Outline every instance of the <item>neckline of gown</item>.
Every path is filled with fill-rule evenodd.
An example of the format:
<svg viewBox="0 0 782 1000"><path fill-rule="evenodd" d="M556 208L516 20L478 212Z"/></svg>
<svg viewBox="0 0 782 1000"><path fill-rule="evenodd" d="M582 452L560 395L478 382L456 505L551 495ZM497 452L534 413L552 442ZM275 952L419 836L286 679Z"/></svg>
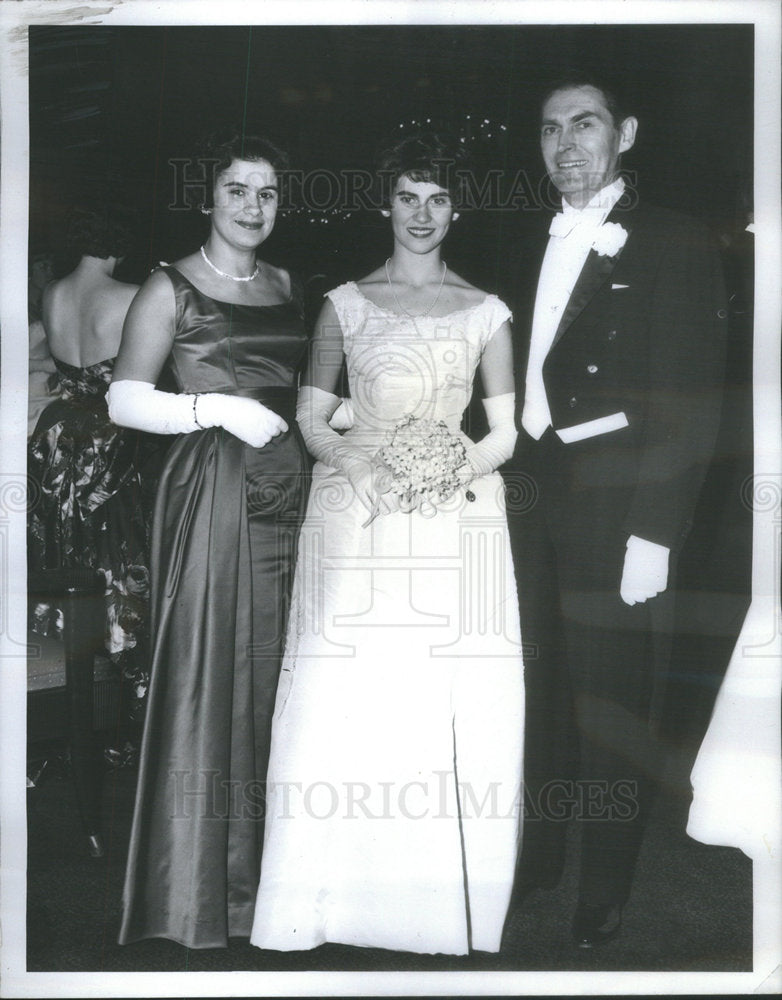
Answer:
<svg viewBox="0 0 782 1000"><path fill-rule="evenodd" d="M350 281L346 284L352 287L361 298L375 309L389 316L402 320L410 320L414 321L423 320L439 320L448 319L454 316L474 311L482 307L490 300L497 297L492 293L487 293L481 301L472 306L462 308L440 316L431 316L427 315L413 316L403 313L399 313L378 305L362 292L356 281Z"/></svg>
<svg viewBox="0 0 782 1000"><path fill-rule="evenodd" d="M174 265L165 265L166 268L174 271L198 294L204 298L221 305L239 308L262 309L278 308L293 304L293 284L291 280L291 293L287 300L278 303L264 304L234 303L226 300L222 300L209 295L201 290Z"/></svg>

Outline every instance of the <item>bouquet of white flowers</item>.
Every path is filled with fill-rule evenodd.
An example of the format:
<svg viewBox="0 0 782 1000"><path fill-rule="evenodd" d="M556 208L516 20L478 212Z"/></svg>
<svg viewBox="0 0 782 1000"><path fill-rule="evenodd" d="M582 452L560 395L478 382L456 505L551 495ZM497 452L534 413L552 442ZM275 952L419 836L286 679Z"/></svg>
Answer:
<svg viewBox="0 0 782 1000"><path fill-rule="evenodd" d="M407 512L420 508L427 501L433 505L447 501L463 484L464 480L458 474L459 470L467 467L466 451L463 441L451 433L445 422L409 416L399 423L391 434L388 442L377 453L376 460L391 474L389 491L400 497L400 509ZM467 499L473 499L468 490Z"/></svg>

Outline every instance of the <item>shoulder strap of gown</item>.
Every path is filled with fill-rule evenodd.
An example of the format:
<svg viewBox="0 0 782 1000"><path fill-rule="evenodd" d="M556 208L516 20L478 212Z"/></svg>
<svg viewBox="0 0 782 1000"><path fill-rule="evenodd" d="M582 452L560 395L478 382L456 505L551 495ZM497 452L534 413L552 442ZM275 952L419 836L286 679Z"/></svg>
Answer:
<svg viewBox="0 0 782 1000"><path fill-rule="evenodd" d="M289 271L290 287L290 300L303 320L305 313L305 287L300 275L297 272Z"/></svg>

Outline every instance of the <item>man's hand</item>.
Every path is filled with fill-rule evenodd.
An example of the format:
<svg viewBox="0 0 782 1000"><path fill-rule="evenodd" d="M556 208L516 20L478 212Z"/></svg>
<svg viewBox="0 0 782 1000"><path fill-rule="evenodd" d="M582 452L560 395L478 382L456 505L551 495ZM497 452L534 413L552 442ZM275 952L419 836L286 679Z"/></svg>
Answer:
<svg viewBox="0 0 782 1000"><path fill-rule="evenodd" d="M664 591L667 587L670 548L633 536L628 539L620 590L620 597L627 605L642 603Z"/></svg>

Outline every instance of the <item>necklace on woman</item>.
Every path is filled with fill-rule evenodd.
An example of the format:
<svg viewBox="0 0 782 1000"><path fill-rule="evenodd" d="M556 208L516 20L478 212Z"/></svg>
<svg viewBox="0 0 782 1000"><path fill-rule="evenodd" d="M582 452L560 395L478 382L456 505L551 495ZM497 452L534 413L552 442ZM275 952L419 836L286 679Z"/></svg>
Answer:
<svg viewBox="0 0 782 1000"><path fill-rule="evenodd" d="M200 249L201 256L207 265L216 273L220 276L238 282L248 282L254 280L260 272L260 262L256 262L256 266L254 272L248 276L235 276L222 271L215 266L208 257L205 251L203 244Z"/></svg>
<svg viewBox="0 0 782 1000"><path fill-rule="evenodd" d="M444 283L447 271L447 265L443 261L443 270L439 286L435 297L429 308L423 313L415 314L411 313L402 305L397 296L392 284L389 272L389 263L391 258L388 258L385 263L385 271L389 288L396 303L401 312L413 319L426 317L431 313L439 300Z"/></svg>

